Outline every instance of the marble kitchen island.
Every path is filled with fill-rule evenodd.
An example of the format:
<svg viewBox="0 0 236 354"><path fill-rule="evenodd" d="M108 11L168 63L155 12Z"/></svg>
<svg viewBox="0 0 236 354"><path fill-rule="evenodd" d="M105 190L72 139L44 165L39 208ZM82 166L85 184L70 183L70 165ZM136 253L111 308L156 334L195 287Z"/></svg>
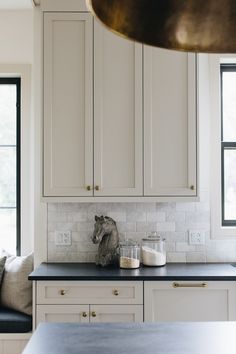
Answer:
<svg viewBox="0 0 236 354"><path fill-rule="evenodd" d="M177 323L158 323L152 324L148 323L128 324L95 324L43 323L39 325L24 351L23 354L127 354L221 354L235 354L236 350L235 338L236 328L236 322L209 322L187 323L179 322Z"/></svg>

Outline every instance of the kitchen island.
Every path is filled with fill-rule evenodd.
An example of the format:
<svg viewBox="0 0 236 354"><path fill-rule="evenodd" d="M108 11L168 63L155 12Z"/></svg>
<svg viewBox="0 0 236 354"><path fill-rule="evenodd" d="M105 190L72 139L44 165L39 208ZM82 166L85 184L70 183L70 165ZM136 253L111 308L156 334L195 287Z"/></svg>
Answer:
<svg viewBox="0 0 236 354"><path fill-rule="evenodd" d="M211 354L235 354L236 350L235 344L236 322L228 322L182 323L178 322L176 323L158 323L152 324L148 323L130 324L94 324L44 323L39 325L28 344L23 354L111 354Z"/></svg>

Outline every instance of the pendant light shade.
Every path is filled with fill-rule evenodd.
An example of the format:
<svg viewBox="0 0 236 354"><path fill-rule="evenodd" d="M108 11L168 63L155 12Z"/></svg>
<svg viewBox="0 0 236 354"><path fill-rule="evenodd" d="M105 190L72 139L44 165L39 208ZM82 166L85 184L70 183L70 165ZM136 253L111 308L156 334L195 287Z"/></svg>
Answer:
<svg viewBox="0 0 236 354"><path fill-rule="evenodd" d="M236 53L236 0L87 0L88 7L99 20L110 29L120 35L139 42L150 45L169 49L193 52L212 53Z"/></svg>

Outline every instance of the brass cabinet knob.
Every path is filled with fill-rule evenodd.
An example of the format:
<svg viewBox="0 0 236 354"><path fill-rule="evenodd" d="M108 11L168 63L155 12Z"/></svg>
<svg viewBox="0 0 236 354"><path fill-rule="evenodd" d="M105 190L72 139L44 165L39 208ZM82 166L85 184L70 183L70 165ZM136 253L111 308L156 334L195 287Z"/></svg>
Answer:
<svg viewBox="0 0 236 354"><path fill-rule="evenodd" d="M96 317L97 315L95 311L92 311L91 315L92 317Z"/></svg>
<svg viewBox="0 0 236 354"><path fill-rule="evenodd" d="M60 293L63 297L66 293L66 292L63 288L61 291L60 289Z"/></svg>
<svg viewBox="0 0 236 354"><path fill-rule="evenodd" d="M95 188L96 191L100 191L98 190L100 189L98 185L96 185Z"/></svg>
<svg viewBox="0 0 236 354"><path fill-rule="evenodd" d="M87 191L91 191L91 189L92 189L90 185L89 185L86 187Z"/></svg>
<svg viewBox="0 0 236 354"><path fill-rule="evenodd" d="M195 186L193 185L191 185L190 188L191 190L195 190Z"/></svg>
<svg viewBox="0 0 236 354"><path fill-rule="evenodd" d="M82 312L82 315L85 319L88 315L87 312Z"/></svg>
<svg viewBox="0 0 236 354"><path fill-rule="evenodd" d="M119 295L119 293L118 289L114 289L113 292L114 295L117 296Z"/></svg>

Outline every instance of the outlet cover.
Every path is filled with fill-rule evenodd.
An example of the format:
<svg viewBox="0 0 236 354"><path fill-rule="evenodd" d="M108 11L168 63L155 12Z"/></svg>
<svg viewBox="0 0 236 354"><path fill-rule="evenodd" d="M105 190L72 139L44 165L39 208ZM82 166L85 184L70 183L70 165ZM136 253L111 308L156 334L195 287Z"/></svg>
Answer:
<svg viewBox="0 0 236 354"><path fill-rule="evenodd" d="M55 245L66 246L70 246L72 243L71 231L67 230L69 231L56 231L55 234Z"/></svg>
<svg viewBox="0 0 236 354"><path fill-rule="evenodd" d="M205 231L201 230L189 230L189 244L192 245L204 245L205 243Z"/></svg>

